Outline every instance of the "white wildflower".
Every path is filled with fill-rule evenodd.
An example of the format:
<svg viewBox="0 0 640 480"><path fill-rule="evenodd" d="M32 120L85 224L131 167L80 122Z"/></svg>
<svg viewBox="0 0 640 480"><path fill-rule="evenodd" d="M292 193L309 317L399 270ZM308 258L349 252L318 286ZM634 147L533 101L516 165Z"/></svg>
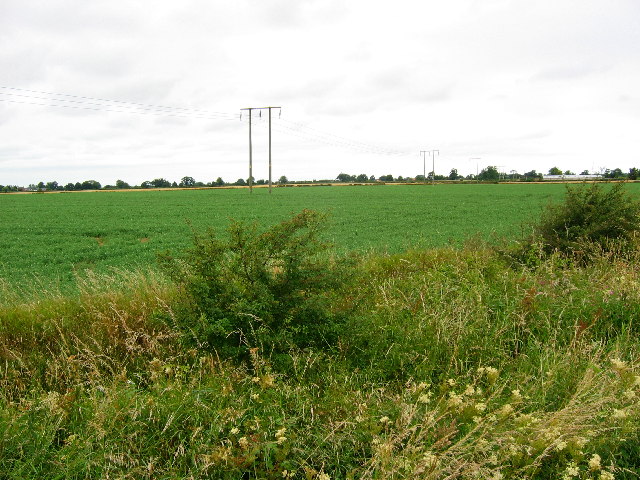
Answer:
<svg viewBox="0 0 640 480"><path fill-rule="evenodd" d="M601 458L598 454L594 454L591 458L588 463L590 471L596 471L601 469Z"/></svg>
<svg viewBox="0 0 640 480"><path fill-rule="evenodd" d="M627 368L627 364L625 361L618 359L620 358L615 357L615 358L610 359L610 361L614 370L621 371L625 370Z"/></svg>
<svg viewBox="0 0 640 480"><path fill-rule="evenodd" d="M570 462L565 471L565 477L574 477L579 475L579 469L577 465L573 462Z"/></svg>
<svg viewBox="0 0 640 480"><path fill-rule="evenodd" d="M625 411L621 409L614 409L612 413L612 418L617 419L623 419L627 416Z"/></svg>

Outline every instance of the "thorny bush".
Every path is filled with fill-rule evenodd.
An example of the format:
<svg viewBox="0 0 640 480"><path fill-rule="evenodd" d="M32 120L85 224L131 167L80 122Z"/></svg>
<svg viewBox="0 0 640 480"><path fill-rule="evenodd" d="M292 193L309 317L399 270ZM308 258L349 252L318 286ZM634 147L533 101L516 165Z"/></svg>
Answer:
<svg viewBox="0 0 640 480"><path fill-rule="evenodd" d="M600 258L604 254L610 256L624 256L637 252L640 229L640 203L626 192L622 183L604 186L595 183L567 188L564 202L549 206L543 213L539 221L532 226L533 234L523 241L514 256L530 265L532 257L543 259L555 254L583 263L590 263L592 258Z"/></svg>
<svg viewBox="0 0 640 480"><path fill-rule="evenodd" d="M180 288L182 298L173 318L177 326L201 347L214 349L225 356L245 356L249 348L258 347L267 352L284 352L291 348L329 347L335 343L343 317L335 306L338 292L349 276L346 260L334 258L329 251L329 244L321 240L321 232L326 223L326 215L312 210L304 210L291 218L260 232L257 225L234 221L228 226L226 239L221 239L210 229L205 233L194 232L193 245L182 259L165 254L161 258L161 262Z"/></svg>

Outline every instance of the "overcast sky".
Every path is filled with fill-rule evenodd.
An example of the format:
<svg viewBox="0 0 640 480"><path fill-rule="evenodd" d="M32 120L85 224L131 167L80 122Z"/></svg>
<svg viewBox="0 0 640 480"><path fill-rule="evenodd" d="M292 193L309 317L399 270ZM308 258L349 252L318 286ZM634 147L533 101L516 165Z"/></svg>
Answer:
<svg viewBox="0 0 640 480"><path fill-rule="evenodd" d="M273 176L292 179L335 178L339 172L412 176L423 173L421 150L440 149L435 161L436 174L448 174L452 167L465 175L492 164L504 171L546 171L553 166L574 171L640 167L640 0L399 0L391 1L363 0L130 0L0 0L0 184L25 184L54 180L63 183L94 179L108 185L120 178L132 184L161 177L174 181L186 175L207 183L220 175L226 182L248 177L248 117L238 118L242 107L282 106L281 117L273 110ZM267 116L254 118L254 177L267 178Z"/></svg>

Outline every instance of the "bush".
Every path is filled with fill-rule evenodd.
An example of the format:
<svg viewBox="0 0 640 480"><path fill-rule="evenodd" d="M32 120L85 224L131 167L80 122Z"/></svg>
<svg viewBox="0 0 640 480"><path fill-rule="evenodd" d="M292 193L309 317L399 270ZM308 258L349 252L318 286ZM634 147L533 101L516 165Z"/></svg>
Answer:
<svg viewBox="0 0 640 480"><path fill-rule="evenodd" d="M519 252L523 257L536 249L543 257L556 252L562 255L584 261L589 261L594 255L611 254L625 254L637 249L637 240L640 229L640 203L634 199L626 192L621 182L611 187L594 184L567 188L564 203L549 206L537 224L533 225L533 234L525 242Z"/></svg>
<svg viewBox="0 0 640 480"><path fill-rule="evenodd" d="M174 316L179 328L189 332L192 338L201 346L210 347L225 355L236 356L247 352L248 347L259 347L272 352L285 351L291 347L324 347L332 345L336 341L340 319L333 306L336 292L343 285L347 271L343 262L333 260L327 253L328 245L320 240L320 234L326 219L325 215L309 210L305 210L291 218L260 233L256 225L233 221L228 229L228 240L220 240L211 229L204 234L194 233L193 245L182 260L163 255L162 262L182 291L184 297Z"/></svg>

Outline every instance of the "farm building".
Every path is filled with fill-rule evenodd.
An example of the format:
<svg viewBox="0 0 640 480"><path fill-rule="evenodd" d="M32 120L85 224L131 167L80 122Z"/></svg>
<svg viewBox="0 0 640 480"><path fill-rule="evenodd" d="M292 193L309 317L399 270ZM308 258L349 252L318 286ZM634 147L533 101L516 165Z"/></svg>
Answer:
<svg viewBox="0 0 640 480"><path fill-rule="evenodd" d="M543 175L543 180L554 181L572 181L591 180L595 180L603 178L601 174L582 174L566 175Z"/></svg>

